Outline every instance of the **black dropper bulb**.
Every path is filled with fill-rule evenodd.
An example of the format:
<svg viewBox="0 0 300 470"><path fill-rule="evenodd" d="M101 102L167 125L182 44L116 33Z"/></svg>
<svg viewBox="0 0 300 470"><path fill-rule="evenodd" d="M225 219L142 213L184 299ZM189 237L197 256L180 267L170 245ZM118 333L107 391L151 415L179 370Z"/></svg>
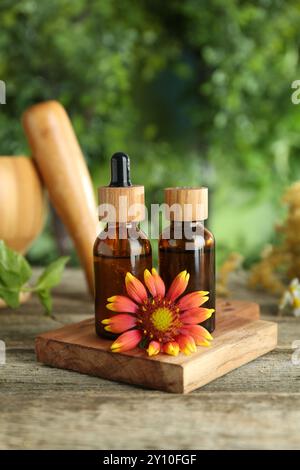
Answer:
<svg viewBox="0 0 300 470"><path fill-rule="evenodd" d="M111 181L109 185L111 187L127 187L132 185L130 178L130 161L129 156L122 152L116 152L111 158Z"/></svg>

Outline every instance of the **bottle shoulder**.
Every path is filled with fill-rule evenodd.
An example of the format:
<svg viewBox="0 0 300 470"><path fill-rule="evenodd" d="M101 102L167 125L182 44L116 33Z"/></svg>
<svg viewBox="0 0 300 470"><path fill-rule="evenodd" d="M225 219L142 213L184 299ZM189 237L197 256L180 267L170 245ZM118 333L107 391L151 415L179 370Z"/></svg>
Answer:
<svg viewBox="0 0 300 470"><path fill-rule="evenodd" d="M214 245L215 243L215 237L213 233L207 228L205 226L205 237L207 240L211 240Z"/></svg>
<svg viewBox="0 0 300 470"><path fill-rule="evenodd" d="M114 238L112 234L108 234L107 230L103 230L98 236L95 240L93 250L94 256L134 256L149 255L152 253L151 244L145 233L141 230L136 231L136 234L123 234L123 237L115 237Z"/></svg>
<svg viewBox="0 0 300 470"><path fill-rule="evenodd" d="M215 244L215 239L213 233L207 228L202 225L196 229L195 227L184 229L183 227L181 232L177 230L177 231L171 226L167 227L161 232L159 240L159 249L185 249L187 242L189 245L189 249L193 249L193 245L195 249L203 247L209 248L214 248Z"/></svg>

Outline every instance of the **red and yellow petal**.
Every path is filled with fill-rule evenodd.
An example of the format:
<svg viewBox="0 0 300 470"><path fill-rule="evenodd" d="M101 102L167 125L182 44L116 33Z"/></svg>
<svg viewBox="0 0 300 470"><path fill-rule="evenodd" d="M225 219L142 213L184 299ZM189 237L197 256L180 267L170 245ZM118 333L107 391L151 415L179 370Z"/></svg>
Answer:
<svg viewBox="0 0 300 470"><path fill-rule="evenodd" d="M137 320L136 318L131 315L125 314L118 314L106 319L104 319L101 323L106 326L104 326L105 330L114 333L122 333L136 326Z"/></svg>
<svg viewBox="0 0 300 470"><path fill-rule="evenodd" d="M153 297L157 297L157 296L156 284L154 278L148 269L145 269L144 274L144 280L145 284L152 296Z"/></svg>
<svg viewBox="0 0 300 470"><path fill-rule="evenodd" d="M179 335L176 339L176 341L179 345L180 351L187 355L189 355L197 351L196 343L195 342L193 337L189 335Z"/></svg>
<svg viewBox="0 0 300 470"><path fill-rule="evenodd" d="M137 304L127 297L122 295L117 295L111 297L107 299L109 303L106 306L106 308L114 312L118 312L135 313L137 312L138 308Z"/></svg>
<svg viewBox="0 0 300 470"><path fill-rule="evenodd" d="M125 283L127 292L130 297L135 301L140 304L141 303L148 298L148 297L146 289L140 280L134 276L129 272L127 272L125 279Z"/></svg>
<svg viewBox="0 0 300 470"><path fill-rule="evenodd" d="M153 298L158 297L163 298L165 294L165 285L162 279L157 272L155 268L152 268L152 273L147 269L145 269L144 274L144 280L147 287Z"/></svg>
<svg viewBox="0 0 300 470"><path fill-rule="evenodd" d="M194 308L189 310L184 311L180 316L180 321L184 324L198 324L203 322L209 318L210 318L212 314L215 310L214 309L200 308L202 307L198 308Z"/></svg>
<svg viewBox="0 0 300 470"><path fill-rule="evenodd" d="M211 342L207 340L203 339L201 340L195 340L196 345L198 346L209 347L211 346Z"/></svg>
<svg viewBox="0 0 300 470"><path fill-rule="evenodd" d="M133 349L138 345L142 338L142 332L139 330L131 330L123 333L112 343L111 348L112 352L124 352Z"/></svg>
<svg viewBox="0 0 300 470"><path fill-rule="evenodd" d="M180 332L185 335L194 337L195 343L199 346L208 346L210 345L210 341L214 340L213 339L212 335L203 327L199 325L185 325L184 327L180 329Z"/></svg>
<svg viewBox="0 0 300 470"><path fill-rule="evenodd" d="M152 268L152 274L154 281L156 289L157 295L158 296L162 298L165 296L165 285L163 280L155 268Z"/></svg>
<svg viewBox="0 0 300 470"><path fill-rule="evenodd" d="M159 342L154 340L150 342L148 347L147 350L148 356L153 356L159 354L160 350L161 350L161 346Z"/></svg>
<svg viewBox="0 0 300 470"><path fill-rule="evenodd" d="M166 295L167 298L173 302L181 295L182 295L186 288L187 287L190 275L188 274L186 270L184 270L177 275L173 281Z"/></svg>
<svg viewBox="0 0 300 470"><path fill-rule="evenodd" d="M177 307L182 311L195 308L200 306L205 303L208 299L209 297L207 296L208 292L206 291L197 291L184 295L177 303Z"/></svg>
<svg viewBox="0 0 300 470"><path fill-rule="evenodd" d="M169 355L177 356L178 355L180 350L178 342L174 341L173 341L163 344L162 348L163 352Z"/></svg>

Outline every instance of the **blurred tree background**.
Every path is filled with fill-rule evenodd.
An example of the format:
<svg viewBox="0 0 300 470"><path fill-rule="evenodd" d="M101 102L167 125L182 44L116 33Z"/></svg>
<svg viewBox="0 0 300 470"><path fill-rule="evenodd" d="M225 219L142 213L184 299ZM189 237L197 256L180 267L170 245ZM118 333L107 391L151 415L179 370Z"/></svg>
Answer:
<svg viewBox="0 0 300 470"><path fill-rule="evenodd" d="M7 104L0 109L0 155L29 153L20 123L21 114L29 105L42 100L57 99L65 106L70 115L96 186L107 184L109 177L109 158L116 150L124 150L132 157L133 180L146 186L148 203L162 201L162 187L174 185L208 185L210 189L210 226L217 236L219 261L233 250L243 253L248 264L257 259L264 244L274 239L273 224L282 214L280 199L284 187L300 177L300 116L298 107L291 103L291 82L300 77L299 62L299 47L300 5L298 0L174 0L167 2L156 0L21 0L0 0L0 79L7 83ZM32 262L46 262L58 255L51 225L49 221L46 229L29 253Z"/></svg>

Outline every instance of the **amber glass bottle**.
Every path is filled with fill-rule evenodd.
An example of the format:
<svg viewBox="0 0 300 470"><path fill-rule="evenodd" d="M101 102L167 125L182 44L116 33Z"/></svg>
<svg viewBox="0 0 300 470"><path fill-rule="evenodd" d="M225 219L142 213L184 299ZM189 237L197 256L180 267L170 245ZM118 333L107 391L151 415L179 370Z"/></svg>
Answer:
<svg viewBox="0 0 300 470"><path fill-rule="evenodd" d="M113 314L106 307L107 299L114 295L126 295L125 284L126 273L130 272L142 281L145 268L151 270L152 264L151 244L144 232L139 228L139 223L144 217L144 188L140 186L131 186L129 171L129 157L121 152L113 155L111 164L112 172L112 180L109 186L99 188L100 215L105 213L107 223L105 228L96 239L94 246L95 299L95 324L96 332L99 336L112 339L116 336L105 331L101 321ZM101 204L106 204L105 208L101 212ZM113 209L110 215L109 208ZM104 218L100 216L100 220Z"/></svg>
<svg viewBox="0 0 300 470"><path fill-rule="evenodd" d="M169 287L173 279L180 271L187 270L190 274L190 278L186 293L198 290L202 290L209 291L209 300L202 306L215 309L215 242L213 234L204 226L204 221L207 217L207 188L167 188L165 191L165 201L167 205L172 210L167 210L166 216L170 219L170 225L164 229L160 236L159 245L159 261L160 273L165 282L167 287ZM215 312L210 319L201 324L211 332L215 329Z"/></svg>
<svg viewBox="0 0 300 470"><path fill-rule="evenodd" d="M104 230L97 239L94 245L95 296L95 321L96 331L98 335L106 337L113 338L114 336L104 330L101 320L109 317L111 312L106 309L107 298L117 294L127 295L125 289L125 276L128 271L143 281L143 273L146 268L151 270L152 266L151 246L149 241L143 231L141 231L136 223L126 223L113 225L108 224ZM115 231L115 238L111 239L106 237L109 231ZM127 238L120 238L120 233L124 234ZM132 232L138 235L132 237Z"/></svg>

